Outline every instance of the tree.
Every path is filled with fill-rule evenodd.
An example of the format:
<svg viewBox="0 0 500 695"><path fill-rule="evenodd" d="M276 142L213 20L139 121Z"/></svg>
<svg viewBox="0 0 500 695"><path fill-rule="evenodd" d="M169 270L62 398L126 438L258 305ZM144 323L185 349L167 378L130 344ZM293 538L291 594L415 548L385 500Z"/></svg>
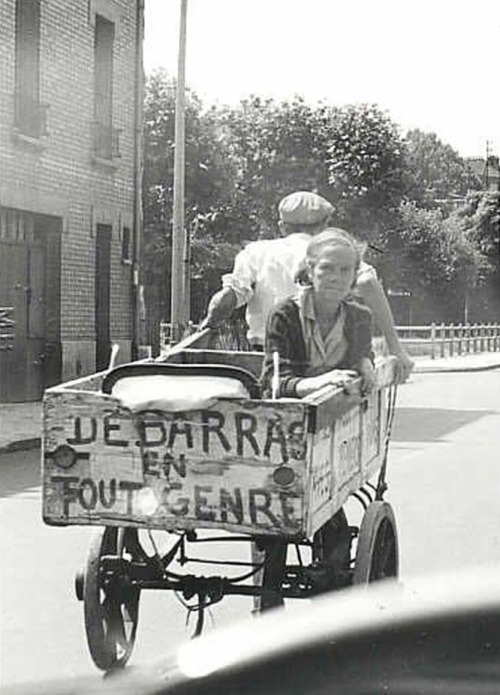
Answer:
<svg viewBox="0 0 500 695"><path fill-rule="evenodd" d="M447 209L450 203L457 199L463 198L472 190L476 190L481 187L481 183L465 162L451 146L443 143L434 133L428 133L415 129L406 133L405 144L408 191L408 196L422 207L432 208L441 207Z"/></svg>
<svg viewBox="0 0 500 695"><path fill-rule="evenodd" d="M500 192L475 192L469 195L464 205L456 210L448 219L452 222L471 235L477 242L480 249L491 261L491 270L498 269L500 262Z"/></svg>
<svg viewBox="0 0 500 695"><path fill-rule="evenodd" d="M367 240L377 240L379 228L390 221L405 193L404 146L398 128L383 111L375 105L347 105L332 112L328 133L328 154L327 159L329 192L336 204L340 223L345 225Z"/></svg>
<svg viewBox="0 0 500 695"><path fill-rule="evenodd" d="M146 82L144 113L144 166L143 189L144 227L144 265L148 308L150 326L156 328L160 320L168 318L170 309L170 280L173 191L175 116L175 81L163 71L155 71ZM204 270L210 275L210 267L200 262L198 238L203 237L208 248L230 228L226 220L232 208L231 195L236 174L229 153L224 151L224 143L220 134L219 119L216 110L204 111L203 106L196 94L187 89L186 98L186 142L185 146L186 176L185 216L188 233L193 236L192 258L195 280L204 284ZM210 263L221 271L228 267L220 268L220 263L226 263L226 250L219 258L216 247L210 254Z"/></svg>
<svg viewBox="0 0 500 695"><path fill-rule="evenodd" d="M467 287L476 282L484 267L484 258L474 240L462 229L447 220L439 210L425 210L412 203L401 203L395 227L385 230L383 240L384 254L380 263L380 270L387 287L409 290L413 298L414 320L423 322L436 321L462 321L464 317L464 305Z"/></svg>
<svg viewBox="0 0 500 695"><path fill-rule="evenodd" d="M472 197L466 208L446 220L446 207L437 208L439 197L462 197L475 182L460 157L433 134L412 131L403 139L396 124L375 105L333 107L320 103L311 106L298 96L282 102L253 96L232 107L204 108L198 96L188 89L186 97L186 226L191 242L192 318L197 321L204 313L210 295L220 287L220 276L231 269L235 254L249 240L277 234L277 206L282 196L299 189L317 190L337 207L337 223L351 229L356 235L385 249L379 266L390 285L410 285L423 299L422 312L430 315L437 296L446 315L461 312L464 278L481 281L488 273L482 259L498 244L492 226L498 206ZM151 325L169 316L175 108L175 81L159 70L147 79L144 119L144 264Z"/></svg>
<svg viewBox="0 0 500 695"><path fill-rule="evenodd" d="M228 152L224 151L220 134L218 114L214 109L205 112L197 95L187 89L185 115L186 125L185 160L186 194L185 203L187 225L191 224L196 218L199 227L201 216L206 215L206 224L214 226L230 204L231 181L236 177ZM173 176L175 121L175 80L170 78L164 71L160 70L153 73L146 83L144 118L144 148L145 168L143 182L143 197L146 225L161 224L168 229L171 220L173 197Z"/></svg>
<svg viewBox="0 0 500 695"><path fill-rule="evenodd" d="M470 239L482 255L482 262L475 282L470 293L470 310L471 320L493 320L498 321L498 316L500 304L500 192L474 192L468 196L464 205L454 211L449 217L447 221L448 226L453 229L460 235Z"/></svg>
<svg viewBox="0 0 500 695"><path fill-rule="evenodd" d="M324 188L326 184L326 135L329 117L328 110L324 105L308 106L300 96L280 103L273 100L254 96L242 101L235 109L225 108L220 113L222 127L232 159L236 162L238 171L234 215L239 217L243 238L254 238L258 236L274 235L276 231L278 202L285 195L295 190Z"/></svg>

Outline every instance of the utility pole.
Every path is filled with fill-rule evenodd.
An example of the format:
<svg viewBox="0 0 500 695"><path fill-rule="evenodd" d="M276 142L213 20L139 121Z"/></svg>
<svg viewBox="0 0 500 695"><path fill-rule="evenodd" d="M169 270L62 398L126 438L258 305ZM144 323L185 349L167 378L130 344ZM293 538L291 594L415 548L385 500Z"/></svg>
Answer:
<svg viewBox="0 0 500 695"><path fill-rule="evenodd" d="M185 271L186 253L186 236L184 202L185 180L185 68L186 46L187 0L181 0L178 63L176 93L174 169L173 221L172 238L171 295L171 339L174 344L180 340L187 321L185 304L186 288L186 275Z"/></svg>
<svg viewBox="0 0 500 695"><path fill-rule="evenodd" d="M134 113L134 169L133 230L133 327L132 360L146 356L140 352L146 341L146 315L142 277L143 216L142 203L143 151L143 113L144 91L143 61L144 23L144 0L138 0L136 14L135 94Z"/></svg>

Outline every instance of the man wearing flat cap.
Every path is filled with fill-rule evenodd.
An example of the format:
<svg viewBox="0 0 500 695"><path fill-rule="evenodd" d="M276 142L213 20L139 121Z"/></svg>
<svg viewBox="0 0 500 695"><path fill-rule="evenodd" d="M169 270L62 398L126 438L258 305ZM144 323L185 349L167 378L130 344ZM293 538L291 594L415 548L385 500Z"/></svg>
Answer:
<svg viewBox="0 0 500 695"><path fill-rule="evenodd" d="M246 319L248 327L248 339L253 349L262 349L264 343L265 327L268 314L277 303L295 292L295 277L311 237L324 229L334 208L327 200L314 193L306 191L300 191L291 194L282 199L278 207L281 237L251 242L236 256L232 273L222 277L223 289L214 295L209 304L207 315L201 326L215 327L231 316L234 310L246 304Z"/></svg>
<svg viewBox="0 0 500 695"><path fill-rule="evenodd" d="M288 195L281 200L278 207L281 238L261 240L249 243L235 258L233 272L222 277L223 288L212 297L202 327L215 327L230 317L235 309L246 305L247 336L252 349L263 350L266 323L269 313L278 303L296 292L296 276L312 236L326 228L334 209L331 203L321 196L309 191L298 191ZM409 376L414 364L402 347L397 336L389 304L375 271L370 265L362 262L359 270L355 291L372 311L375 321L386 338L389 350L398 357L399 380L403 381Z"/></svg>
<svg viewBox="0 0 500 695"><path fill-rule="evenodd" d="M306 191L299 191L286 196L279 203L278 209L280 221L283 226L288 224L293 226L292 233L297 232L296 226L324 225L324 226L334 211L334 207L325 199L314 193Z"/></svg>

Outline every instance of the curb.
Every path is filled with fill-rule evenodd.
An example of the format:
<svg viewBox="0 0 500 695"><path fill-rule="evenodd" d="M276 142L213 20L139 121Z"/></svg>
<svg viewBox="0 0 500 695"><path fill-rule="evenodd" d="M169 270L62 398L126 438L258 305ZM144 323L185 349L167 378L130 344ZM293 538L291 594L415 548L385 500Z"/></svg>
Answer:
<svg viewBox="0 0 500 695"><path fill-rule="evenodd" d="M0 447L0 453L10 453L18 451L22 451L31 450L41 447L41 437L36 437L34 438L30 438L19 440L14 441Z"/></svg>
<svg viewBox="0 0 500 695"><path fill-rule="evenodd" d="M495 364L483 365L453 366L448 367L435 365L420 366L416 365L412 373L448 373L471 372L477 372L491 370L500 368L500 362Z"/></svg>

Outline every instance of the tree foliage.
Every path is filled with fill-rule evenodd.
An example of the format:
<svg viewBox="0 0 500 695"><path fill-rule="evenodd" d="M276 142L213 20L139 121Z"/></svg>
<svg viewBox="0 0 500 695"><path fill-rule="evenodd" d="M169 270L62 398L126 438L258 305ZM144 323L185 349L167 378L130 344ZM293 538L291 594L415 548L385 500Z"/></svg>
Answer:
<svg viewBox="0 0 500 695"><path fill-rule="evenodd" d="M185 147L185 225L193 241L192 261L195 279L204 281L204 271L210 277L210 268L222 264L227 253L217 254L216 240L220 238L223 230L230 229L227 219L232 209L232 192L236 175L231 158L224 149L224 141L221 137L219 119L214 109L206 113L197 95L188 90L186 96L185 123L186 138ZM144 269L148 284L155 287L155 297L159 306L154 319L168 317L170 280L175 134L175 81L162 71L156 71L147 79L144 113L144 156L143 197L144 219ZM199 254L199 239L204 239L204 245L211 249L211 253Z"/></svg>
<svg viewBox="0 0 500 695"><path fill-rule="evenodd" d="M295 190L318 190L326 185L325 151L325 134L328 122L328 112L325 106L310 107L299 97L281 103L255 96L241 102L237 108L225 108L221 110L220 117L228 151L237 168L237 182L234 200L234 217L239 220L242 235L247 238L272 235L276 233L277 213L277 204L283 196Z"/></svg>
<svg viewBox="0 0 500 695"><path fill-rule="evenodd" d="M417 206L415 202L401 204L396 226L385 231L384 240L385 252L381 267L387 286L408 289L414 298L416 314L415 319L420 321L445 320L461 320L463 316L463 305L466 288L476 282L484 264L483 256L471 237L465 230L449 223L440 210L428 210Z"/></svg>
<svg viewBox="0 0 500 695"><path fill-rule="evenodd" d="M197 95L188 90L186 101L186 176L185 221L191 242L192 314L195 321L203 315L210 295L220 287L220 275L230 270L236 252L249 240L277 234L277 205L283 196L295 190L316 190L336 205L336 223L345 226L362 239L379 245L384 251L378 268L387 286L406 287L422 298L422 315L432 319L431 310L449 316L459 310L466 284L481 283L499 271L498 247L499 199L476 193L468 197L465 204L453 212L439 200L458 201L479 185L457 153L434 135L415 130L402 137L399 127L377 106L364 104L334 107L319 103L311 106L298 96L283 102L252 96L235 107L205 108ZM154 300L153 321L168 317L169 309L174 152L175 81L159 70L147 79L144 118L144 264L146 283Z"/></svg>
<svg viewBox="0 0 500 695"><path fill-rule="evenodd" d="M449 216L449 223L467 233L476 241L481 252L493 262L500 254L500 192L475 192L469 195L464 205Z"/></svg>
<svg viewBox="0 0 500 695"><path fill-rule="evenodd" d="M477 317L482 320L498 320L498 308L500 304L500 192L474 192L468 196L465 204L452 213L447 220L447 227L456 234L467 238L480 253L477 270L473 283L469 283L469 293L471 297L471 310L473 318Z"/></svg>
<svg viewBox="0 0 500 695"><path fill-rule="evenodd" d="M448 202L465 197L470 190L480 189L481 183L470 169L466 163L452 147L444 143L433 133L426 133L416 129L407 132L405 139L406 165L408 190L409 197L423 207L434 208L442 206L446 208Z"/></svg>
<svg viewBox="0 0 500 695"><path fill-rule="evenodd" d="M373 238L375 230L388 218L404 197L404 146L398 129L388 116L375 105L362 104L357 106L351 105L337 109L332 115L328 136L328 156L327 161L329 186L337 205L340 221L361 233L364 238Z"/></svg>

